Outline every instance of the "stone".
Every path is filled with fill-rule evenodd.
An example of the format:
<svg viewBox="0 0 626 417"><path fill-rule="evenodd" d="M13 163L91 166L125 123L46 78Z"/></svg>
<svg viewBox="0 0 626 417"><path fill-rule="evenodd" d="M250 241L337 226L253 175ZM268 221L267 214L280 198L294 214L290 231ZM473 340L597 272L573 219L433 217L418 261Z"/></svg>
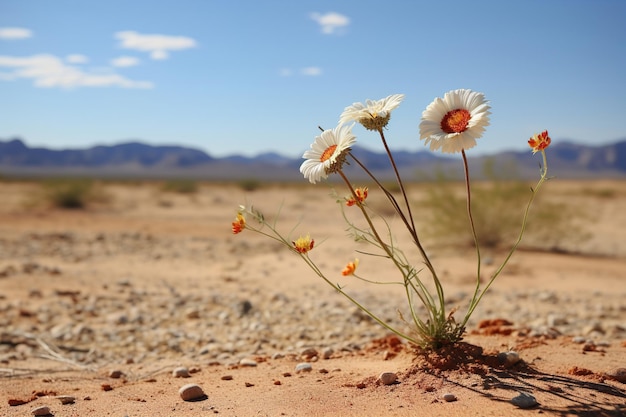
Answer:
<svg viewBox="0 0 626 417"><path fill-rule="evenodd" d="M207 396L203 390L199 385L195 384L186 384L179 389L179 394L181 398L185 401L194 401L203 400L207 398Z"/></svg>
<svg viewBox="0 0 626 417"><path fill-rule="evenodd" d="M177 367L172 371L172 375L175 377L180 378L188 378L191 376L189 370L185 367Z"/></svg>
<svg viewBox="0 0 626 417"><path fill-rule="evenodd" d="M246 358L239 360L239 365L244 366L251 367L255 367L257 366L257 362L255 360L247 358Z"/></svg>
<svg viewBox="0 0 626 417"><path fill-rule="evenodd" d="M453 402L457 400L457 398L455 394L450 393L446 393L442 395L442 399L447 402Z"/></svg>
<svg viewBox="0 0 626 417"><path fill-rule="evenodd" d="M67 395L60 395L56 397L63 405L71 404L75 403L75 397Z"/></svg>
<svg viewBox="0 0 626 417"><path fill-rule="evenodd" d="M617 381L622 383L626 383L626 368L615 368L605 373L605 375L609 378Z"/></svg>
<svg viewBox="0 0 626 417"><path fill-rule="evenodd" d="M298 363L295 368L295 372L297 373L306 372L311 372L312 370L312 365L309 363L303 362L305 363Z"/></svg>
<svg viewBox="0 0 626 417"><path fill-rule="evenodd" d="M384 372L379 375L379 376L378 380L384 385L391 385L397 383L397 374L396 374L392 372Z"/></svg>
<svg viewBox="0 0 626 417"><path fill-rule="evenodd" d="M109 373L109 377L112 378L116 379L120 378L125 374L121 371L119 370L111 370Z"/></svg>
<svg viewBox="0 0 626 417"><path fill-rule="evenodd" d="M534 396L523 392L509 401L514 405L520 408L524 409L528 409L534 407L538 405L538 403Z"/></svg>
<svg viewBox="0 0 626 417"><path fill-rule="evenodd" d="M48 416L52 414L50 408L47 406L39 406L31 410L31 414L35 416Z"/></svg>

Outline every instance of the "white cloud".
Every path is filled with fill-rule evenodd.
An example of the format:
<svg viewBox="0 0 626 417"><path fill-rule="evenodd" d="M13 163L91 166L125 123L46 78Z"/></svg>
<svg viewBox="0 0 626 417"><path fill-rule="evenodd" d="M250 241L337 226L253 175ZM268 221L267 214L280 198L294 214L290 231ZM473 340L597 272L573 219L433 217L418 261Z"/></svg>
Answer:
<svg viewBox="0 0 626 417"><path fill-rule="evenodd" d="M142 34L132 31L123 31L115 33L115 37L120 40L120 46L123 48L137 50L150 53L151 58L155 60L162 60L169 58L169 51L183 50L196 47L197 43L194 39L182 36L172 36L156 34Z"/></svg>
<svg viewBox="0 0 626 417"><path fill-rule="evenodd" d="M73 54L66 56L66 60L68 63L77 64L83 64L88 62L89 60L85 55L77 54Z"/></svg>
<svg viewBox="0 0 626 417"><path fill-rule="evenodd" d="M14 40L15 39L24 39L32 37L32 31L28 29L24 28L12 27L6 27L4 28L0 28L0 39Z"/></svg>
<svg viewBox="0 0 626 417"><path fill-rule="evenodd" d="M315 13L311 13L310 17L320 25L322 33L327 34L333 34L338 29L346 27L350 24L350 20L347 16L334 12L330 12L325 14Z"/></svg>
<svg viewBox="0 0 626 417"><path fill-rule="evenodd" d="M139 65L140 61L138 58L129 56L121 56L111 60L111 65L115 67L130 67L134 66Z"/></svg>
<svg viewBox="0 0 626 417"><path fill-rule="evenodd" d="M318 76L322 74L322 69L318 67L305 67L300 70L300 74L307 76Z"/></svg>
<svg viewBox="0 0 626 417"><path fill-rule="evenodd" d="M36 87L49 88L103 87L114 86L125 88L153 88L153 83L145 81L134 81L115 73L104 73L86 72L76 67L67 65L58 57L47 54L41 54L25 57L0 56L0 67L12 68L12 72L4 72L0 79L10 81L22 78L31 79Z"/></svg>

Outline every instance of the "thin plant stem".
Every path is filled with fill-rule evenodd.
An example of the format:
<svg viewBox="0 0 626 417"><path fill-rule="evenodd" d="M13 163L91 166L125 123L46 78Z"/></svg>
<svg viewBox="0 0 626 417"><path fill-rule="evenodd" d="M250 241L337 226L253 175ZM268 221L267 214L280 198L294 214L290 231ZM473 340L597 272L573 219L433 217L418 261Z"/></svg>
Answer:
<svg viewBox="0 0 626 417"><path fill-rule="evenodd" d="M476 251L477 260L476 285L475 291L472 297L472 300L476 299L478 293L480 289L481 265L481 256L479 240L478 239L472 213L471 196L471 189L467 156L463 148L461 152L462 154L465 180L466 192L467 212Z"/></svg>
<svg viewBox="0 0 626 417"><path fill-rule="evenodd" d="M379 187L383 191L390 201L406 226L423 259L424 263L432 275L440 304L439 314L441 319L445 319L445 302L443 289L435 269L420 241L416 231L409 222L393 196L378 180L369 170L366 166L362 163L351 153L349 154L352 158L368 175Z"/></svg>
<svg viewBox="0 0 626 417"><path fill-rule="evenodd" d="M538 191L544 182L548 180L547 174L548 170L546 154L544 150L541 150L542 153L543 165L541 169L541 176L535 187L530 189L532 192L525 210L520 231L517 239L502 263L493 274L485 287L478 296L478 288L470 302L470 306L462 323L463 328L466 325L468 320L486 292L505 267L517 249L525 232L531 206L536 196Z"/></svg>
<svg viewBox="0 0 626 417"><path fill-rule="evenodd" d="M403 182L400 175L396 164L390 149L386 141L382 127L378 131L381 137L381 139L394 171L397 181L402 193L404 198L409 220L411 225L411 229L415 234L415 227L413 218L411 210L411 206L408 199Z"/></svg>

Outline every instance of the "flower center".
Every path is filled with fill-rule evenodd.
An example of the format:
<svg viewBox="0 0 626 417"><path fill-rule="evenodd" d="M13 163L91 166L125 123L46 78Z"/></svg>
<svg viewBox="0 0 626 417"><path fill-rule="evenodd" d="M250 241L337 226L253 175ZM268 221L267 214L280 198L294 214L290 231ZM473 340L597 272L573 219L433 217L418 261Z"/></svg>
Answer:
<svg viewBox="0 0 626 417"><path fill-rule="evenodd" d="M319 161L324 162L330 158L334 153L337 147L337 145L332 145L326 149L322 154Z"/></svg>
<svg viewBox="0 0 626 417"><path fill-rule="evenodd" d="M448 112L443 118L441 122L441 129L446 133L460 133L466 130L469 122L471 118L471 115L469 111L465 109L456 109Z"/></svg>

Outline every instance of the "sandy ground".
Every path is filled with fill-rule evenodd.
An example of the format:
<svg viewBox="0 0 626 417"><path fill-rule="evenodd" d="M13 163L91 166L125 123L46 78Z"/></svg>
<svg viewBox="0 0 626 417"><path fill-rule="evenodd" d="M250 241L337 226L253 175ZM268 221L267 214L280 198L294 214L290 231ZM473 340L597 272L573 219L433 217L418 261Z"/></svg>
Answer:
<svg viewBox="0 0 626 417"><path fill-rule="evenodd" d="M550 199L578 207L588 215L586 239L562 242L559 251L532 250L529 246L516 253L470 320L461 357L443 352L425 357L378 326L319 279L293 252L248 231L234 237L229 228L239 204L253 204L269 215L281 210L279 229L295 235L311 233L317 241L311 257L353 295L390 323L405 329L396 312L407 304L396 286L371 286L338 273L356 255L338 210L325 185L264 186L248 193L236 185L203 184L198 192L190 195L163 191L158 184L105 184L109 201L83 210L61 210L38 206L40 187L37 183L0 182L0 416L26 416L45 405L54 416L379 416L493 416L544 415L615 416L626 415L626 243L626 183L616 181L552 182L544 190ZM464 308L473 289L476 265L473 249L424 243L441 275L450 307ZM389 265L359 256L370 277L387 277ZM483 276L494 271L506 252L484 250ZM206 395L196 401L183 401L178 390L186 384L197 384ZM511 400L523 394L531 395L538 403L527 410ZM397 382L385 386L378 378L382 372L396 373ZM418 211L423 190L416 186L410 190ZM502 355L517 351L520 362L507 363ZM177 367L185 367L189 376L179 378L172 373ZM296 370L301 363L311 364L308 371ZM429 221L420 212L418 225ZM400 223L390 220L395 231Z"/></svg>

